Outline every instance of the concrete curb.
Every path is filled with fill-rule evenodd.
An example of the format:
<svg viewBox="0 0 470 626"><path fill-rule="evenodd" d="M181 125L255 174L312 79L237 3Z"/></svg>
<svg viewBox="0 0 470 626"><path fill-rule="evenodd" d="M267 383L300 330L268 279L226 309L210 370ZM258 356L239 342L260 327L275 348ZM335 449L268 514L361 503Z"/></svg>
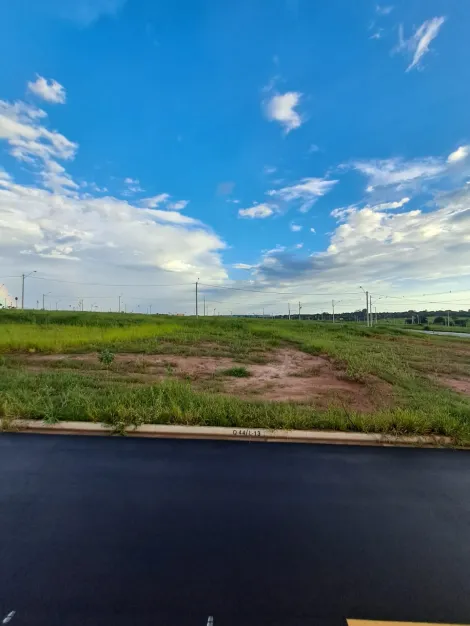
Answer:
<svg viewBox="0 0 470 626"><path fill-rule="evenodd" d="M216 439L221 440L275 442L351 445L419 447L448 447L452 445L452 438L441 436L395 436L383 434L348 432L253 429L225 427L162 425L145 424L137 427L128 427L124 430L126 435L130 436L158 438L193 439ZM54 424L33 420L16 420L4 430L51 434L113 435L113 430L108 426L100 423L67 421Z"/></svg>

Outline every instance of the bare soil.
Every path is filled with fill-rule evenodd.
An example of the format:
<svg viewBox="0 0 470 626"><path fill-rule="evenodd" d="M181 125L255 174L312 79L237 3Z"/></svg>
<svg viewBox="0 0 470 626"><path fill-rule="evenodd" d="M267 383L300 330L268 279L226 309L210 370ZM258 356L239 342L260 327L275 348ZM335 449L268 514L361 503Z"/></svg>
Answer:
<svg viewBox="0 0 470 626"><path fill-rule="evenodd" d="M169 376L174 376L188 380L197 387L210 391L216 391L246 398L278 402L289 401L308 403L323 407L334 405L364 412L372 411L391 404L391 386L372 377L363 382L349 381L345 373L324 356L313 356L293 349L285 348L270 352L270 362L263 364L241 364L228 357L164 355L116 354L111 370L123 376L123 382L129 377L142 383L151 383ZM58 366L62 369L92 370L104 374L96 353L78 354L29 355L21 358L22 366L35 371ZM242 365L246 368L251 376L242 378L223 375L222 371Z"/></svg>
<svg viewBox="0 0 470 626"><path fill-rule="evenodd" d="M470 397L470 379L462 379L443 377L439 377L438 382L443 385L448 387L453 390L464 394Z"/></svg>

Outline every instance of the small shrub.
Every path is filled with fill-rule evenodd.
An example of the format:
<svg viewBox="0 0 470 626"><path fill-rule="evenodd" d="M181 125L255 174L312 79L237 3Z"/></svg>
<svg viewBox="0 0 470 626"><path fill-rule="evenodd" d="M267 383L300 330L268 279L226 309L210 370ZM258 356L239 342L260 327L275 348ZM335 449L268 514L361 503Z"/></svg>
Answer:
<svg viewBox="0 0 470 626"><path fill-rule="evenodd" d="M249 371L246 367L241 366L239 367L233 367L228 369L222 370L221 374L225 376L239 377L241 378L246 377L250 377L251 375Z"/></svg>
<svg viewBox="0 0 470 626"><path fill-rule="evenodd" d="M113 363L115 358L115 354L109 350L108 349L104 349L98 353L98 358L100 362L108 367Z"/></svg>

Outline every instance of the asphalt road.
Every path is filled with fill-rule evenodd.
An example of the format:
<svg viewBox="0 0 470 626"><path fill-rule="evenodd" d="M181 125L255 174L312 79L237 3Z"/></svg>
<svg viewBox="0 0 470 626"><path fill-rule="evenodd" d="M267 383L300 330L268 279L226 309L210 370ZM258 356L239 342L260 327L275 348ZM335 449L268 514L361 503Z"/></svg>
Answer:
<svg viewBox="0 0 470 626"><path fill-rule="evenodd" d="M312 625L343 626L345 618L470 623L470 453L462 451L347 447L282 444L174 441L92 437L5 434L0 436L0 621L14 610L9 626L118 626L125 625L206 626L209 615L214 617L214 626Z"/></svg>

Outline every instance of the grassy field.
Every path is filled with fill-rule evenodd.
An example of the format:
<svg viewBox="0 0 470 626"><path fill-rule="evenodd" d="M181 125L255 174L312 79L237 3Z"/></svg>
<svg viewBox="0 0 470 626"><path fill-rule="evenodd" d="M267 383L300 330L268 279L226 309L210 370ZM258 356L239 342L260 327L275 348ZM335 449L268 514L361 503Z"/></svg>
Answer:
<svg viewBox="0 0 470 626"><path fill-rule="evenodd" d="M147 423L169 423L254 427L316 428L372 432L449 435L458 443L470 443L470 397L448 388L447 380L470 380L470 341L452 337L418 336L394 327L375 327L370 329L354 324L333 324L279 320L241 320L226 318L182 318L157 316L89 313L0 311L0 416L6 421L20 417L50 420L89 420L106 422L119 432L125 425ZM376 408L366 411L351 408L348 403L274 402L221 393L221 379L242 382L250 379L250 367L270 362L278 350L287 346L307 354L326 356L341 378L363 390L370 390L370 401ZM233 365L206 379L203 386L190 377L176 376L170 367L159 380L147 381L142 360L142 376L126 370L123 361L103 362L97 353L104 350L116 354L219 357L233 360ZM71 355L61 360L44 360L40 366L30 366L35 357L54 354ZM72 360L78 353L92 353L86 361Z"/></svg>

